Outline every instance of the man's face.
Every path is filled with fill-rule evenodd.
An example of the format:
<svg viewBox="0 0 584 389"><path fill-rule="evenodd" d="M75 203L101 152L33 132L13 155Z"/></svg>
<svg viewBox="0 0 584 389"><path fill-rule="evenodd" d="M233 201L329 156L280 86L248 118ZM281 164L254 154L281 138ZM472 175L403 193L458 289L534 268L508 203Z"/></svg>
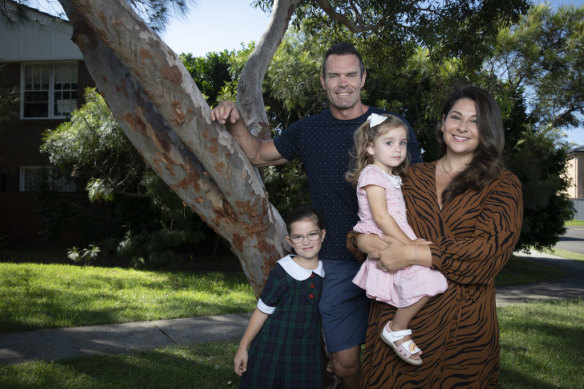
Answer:
<svg viewBox="0 0 584 389"><path fill-rule="evenodd" d="M365 82L366 74L361 75L359 60L356 55L348 54L346 55L330 55L326 61L326 74L321 76L321 83L326 92L331 107L331 111L349 111L360 104L360 92Z"/></svg>

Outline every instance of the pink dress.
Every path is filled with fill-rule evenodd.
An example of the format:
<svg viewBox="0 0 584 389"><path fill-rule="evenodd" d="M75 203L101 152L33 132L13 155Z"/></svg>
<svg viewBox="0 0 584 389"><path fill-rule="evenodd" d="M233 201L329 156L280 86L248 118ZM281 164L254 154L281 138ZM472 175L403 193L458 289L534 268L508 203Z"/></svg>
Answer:
<svg viewBox="0 0 584 389"><path fill-rule="evenodd" d="M447 288L447 282L444 276L438 271L426 267L413 265L394 273L385 272L377 268L377 260L367 259L363 264L353 280L354 283L365 290L368 297L389 304L398 308L410 306L424 296L432 296L444 292ZM388 211L398 225L410 239L415 240L416 236L407 222L405 203L401 189L401 177L390 175L373 165L367 165L360 174L357 187L357 193L359 208L358 213L360 220L354 227L355 232L383 235L383 233L375 223L367 199L364 187L370 185L384 187L386 194Z"/></svg>

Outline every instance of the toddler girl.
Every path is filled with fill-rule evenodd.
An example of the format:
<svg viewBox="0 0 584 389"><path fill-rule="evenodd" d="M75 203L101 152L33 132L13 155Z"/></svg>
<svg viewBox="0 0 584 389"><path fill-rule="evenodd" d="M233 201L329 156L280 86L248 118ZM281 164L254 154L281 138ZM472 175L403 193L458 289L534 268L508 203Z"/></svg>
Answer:
<svg viewBox="0 0 584 389"><path fill-rule="evenodd" d="M372 114L368 119L355 133L355 152L352 169L346 174L347 180L357 187L360 221L353 227L356 232L391 236L409 244L417 239L407 222L405 205L401 189L401 177L408 165L407 154L407 131L405 123L396 116ZM394 319L386 324L380 336L383 341L393 348L399 357L410 364L422 365L421 351L411 338L410 321L431 296L444 292L447 287L446 279L440 272L424 267L415 265L393 273L387 272L377 267L377 260L367 258L352 281L365 290L368 297L393 305L397 308ZM428 242L418 239L419 244Z"/></svg>

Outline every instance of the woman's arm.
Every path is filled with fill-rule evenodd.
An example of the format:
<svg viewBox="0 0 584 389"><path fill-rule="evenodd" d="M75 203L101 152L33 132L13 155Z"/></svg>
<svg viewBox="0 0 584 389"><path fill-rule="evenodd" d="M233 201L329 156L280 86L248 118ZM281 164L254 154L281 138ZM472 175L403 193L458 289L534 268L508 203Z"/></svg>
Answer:
<svg viewBox="0 0 584 389"><path fill-rule="evenodd" d="M397 271L410 265L415 264L422 266L431 267L432 263L431 253L429 249L430 242L423 239L418 239L410 244L405 244L394 238L386 236L380 238L376 235L372 234L361 234L354 231L350 231L347 237L347 249L354 255L357 260L362 262L368 257L371 259L381 259L379 267L391 271Z"/></svg>
<svg viewBox="0 0 584 389"><path fill-rule="evenodd" d="M520 236L523 214L523 205L521 185L517 177L510 173L506 173L499 181L491 185L490 193L481 200L481 212L476 218L474 229L467 237L458 238L450 236L444 236L436 240L436 244L429 246L432 253L432 264L452 281L465 284L483 284L491 282L504 266L511 255Z"/></svg>
<svg viewBox="0 0 584 389"><path fill-rule="evenodd" d="M513 250L521 232L523 209L521 186L517 177L509 173L495 185L482 204L482 210L478 217L472 234L467 238L442 237L435 239L436 243L428 245L417 244L414 252L414 244L406 245L389 237L384 237L384 241L373 235L367 235L350 232L347 241L347 248L358 258L362 258L367 254L373 258L380 258L380 262L386 269L394 271L415 263L419 265L436 268L454 282L470 284L483 284L492 281L505 265Z"/></svg>
<svg viewBox="0 0 584 389"><path fill-rule="evenodd" d="M240 376L247 370L248 354L248 347L257 334L258 334L269 315L256 308L253 312L245 332L242 338L237 352L234 358L234 371Z"/></svg>
<svg viewBox="0 0 584 389"><path fill-rule="evenodd" d="M378 267L391 272L400 270L408 266L415 265L427 267L432 267L432 257L429 245L432 243L422 240L418 240L411 243L404 243L392 237L384 238L387 243L387 247L379 252L379 258Z"/></svg>

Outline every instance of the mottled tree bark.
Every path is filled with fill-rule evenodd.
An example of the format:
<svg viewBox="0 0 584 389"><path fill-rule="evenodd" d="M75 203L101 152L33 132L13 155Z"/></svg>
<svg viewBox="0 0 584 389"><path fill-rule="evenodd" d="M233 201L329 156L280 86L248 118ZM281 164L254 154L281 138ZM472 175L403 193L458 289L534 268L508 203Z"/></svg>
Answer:
<svg viewBox="0 0 584 389"><path fill-rule="evenodd" d="M262 181L228 131L210 120L210 109L191 77L174 52L152 31L146 26L124 0L59 0L74 28L73 40L79 47L97 87L127 136L150 166L179 196L192 209L212 228L229 242L254 290L258 297L267 275L277 259L284 255L286 228L278 212L270 203ZM259 130L268 128L261 92L261 83L268 65L284 34L297 0L277 1L268 30L260 40L240 80L239 107L246 123L258 134Z"/></svg>

